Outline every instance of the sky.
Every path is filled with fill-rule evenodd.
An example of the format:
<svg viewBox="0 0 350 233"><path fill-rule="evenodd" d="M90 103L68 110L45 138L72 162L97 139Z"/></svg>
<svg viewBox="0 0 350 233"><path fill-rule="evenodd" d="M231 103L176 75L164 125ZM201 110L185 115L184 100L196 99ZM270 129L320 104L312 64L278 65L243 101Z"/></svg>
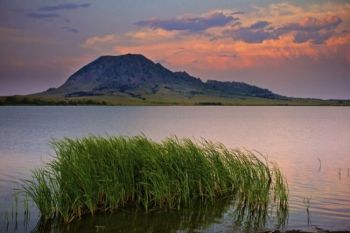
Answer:
<svg viewBox="0 0 350 233"><path fill-rule="evenodd" d="M129 53L141 54L173 71L185 71L204 80L239 81L270 89L276 93L286 96L331 99L350 99L350 1L298 1L194 0L110 0L88 1L0 0L0 95L27 94L38 92L62 85L69 76L86 64L103 55L119 55Z"/></svg>

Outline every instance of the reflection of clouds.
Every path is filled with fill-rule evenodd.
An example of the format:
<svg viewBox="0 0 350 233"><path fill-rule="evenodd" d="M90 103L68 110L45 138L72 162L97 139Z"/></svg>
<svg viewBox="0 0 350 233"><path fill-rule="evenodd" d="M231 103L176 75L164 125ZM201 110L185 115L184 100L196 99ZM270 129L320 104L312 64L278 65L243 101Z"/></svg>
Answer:
<svg viewBox="0 0 350 233"><path fill-rule="evenodd" d="M33 155L26 153L18 153L12 152L0 151L0 186L6 182L11 183L18 183L22 179L30 177L31 171L35 168L41 167L44 163L49 161L50 159L48 155L43 153L44 157L33 159ZM10 191L9 189L5 191ZM3 188L5 187L0 187Z"/></svg>
<svg viewBox="0 0 350 233"><path fill-rule="evenodd" d="M290 192L290 214L289 223L300 227L307 223L304 199L310 198L310 214L312 223L326 226L348 224L350 217L350 179L347 175L347 170L350 166L350 146L348 142L350 129L348 122L350 114L350 109L346 108L322 107L203 107L123 107L119 108L81 107L63 108L40 107L40 111L29 107L30 117L25 117L24 108L18 113L11 116L3 115L9 122L2 120L2 130L0 158L0 173L10 175L18 172L17 178L24 178L32 168L42 165L46 160L42 161L39 156L49 154L43 149L38 150L38 135L48 135L56 138L82 136L89 133L114 135L118 134L129 135L136 135L142 132L158 141L175 134L180 137L203 138L222 142L231 149L240 146L251 150L255 149L267 156L272 161L276 161L288 181ZM12 147L7 151L3 150L10 147L10 142L16 142L21 144L16 155ZM319 164L317 158L322 160L322 170L318 172ZM340 167L343 175L339 181L338 173ZM6 134L4 125L10 127ZM45 145L49 137L44 136ZM2 186L5 191L9 191L8 187ZM87 222L81 221L80 228ZM40 122L39 128L35 122ZM194 219L189 217L189 223ZM30 151L29 145L34 146ZM41 121L47 119L46 124ZM109 219L115 222L115 218ZM162 220L167 221L167 217Z"/></svg>
<svg viewBox="0 0 350 233"><path fill-rule="evenodd" d="M290 191L290 209L291 213L305 213L305 206L304 202L305 198L310 198L310 203L311 221L316 225L323 224L322 219L327 218L331 215L333 219L337 219L337 221L350 220L350 202L349 198L350 194L350 188L349 190L350 181L349 177L346 177L346 164L349 164L349 160L346 156L336 155L337 161L328 156L328 158L323 155L322 164L322 169L318 171L319 165L316 156L313 156L308 153L306 154L300 154L298 160L296 156L292 158L286 159L278 159L278 163L287 179ZM339 179L339 167L341 167L342 175L341 181ZM299 164L295 162L299 160Z"/></svg>

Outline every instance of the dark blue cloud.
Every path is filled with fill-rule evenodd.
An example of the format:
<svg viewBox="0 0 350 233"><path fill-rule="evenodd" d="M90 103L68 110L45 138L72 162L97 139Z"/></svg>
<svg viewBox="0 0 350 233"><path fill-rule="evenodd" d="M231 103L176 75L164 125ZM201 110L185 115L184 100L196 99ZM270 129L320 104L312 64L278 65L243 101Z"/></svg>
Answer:
<svg viewBox="0 0 350 233"><path fill-rule="evenodd" d="M281 34L290 32L294 32L294 41L297 43L304 43L302 42L310 41L315 44L321 44L327 40L335 34L335 30L342 21L342 19L336 16L331 16L333 17L328 17L322 20L312 17L307 18L304 22L300 23L291 23L281 27L276 30Z"/></svg>
<svg viewBox="0 0 350 233"><path fill-rule="evenodd" d="M333 31L319 32L306 32L300 31L296 33L294 37L294 41L298 43L302 43L308 41L310 41L315 44L321 44L327 40L334 35L335 32Z"/></svg>
<svg viewBox="0 0 350 233"><path fill-rule="evenodd" d="M265 40L273 39L277 39L278 38L278 34L273 31L269 30L261 29L257 29L245 28L243 27L236 30L232 33L233 38L236 39L244 41L248 43L260 43L264 41Z"/></svg>
<svg viewBox="0 0 350 233"><path fill-rule="evenodd" d="M88 7L92 4L88 3L79 4L71 3L63 3L65 4L60 4L48 6L44 6L37 9L37 11L53 11L70 10L76 10L80 8Z"/></svg>
<svg viewBox="0 0 350 233"><path fill-rule="evenodd" d="M259 29L267 27L269 24L270 26L270 23L266 21L259 21L253 24L248 28L253 29Z"/></svg>
<svg viewBox="0 0 350 233"><path fill-rule="evenodd" d="M283 30L290 31L303 31L310 32L322 30L332 30L336 28L342 21L342 19L336 16L332 16L321 20L313 17L310 17L306 19L301 23L290 23L280 28Z"/></svg>
<svg viewBox="0 0 350 233"><path fill-rule="evenodd" d="M241 27L235 28L225 32L225 36L229 36L235 39L243 41L249 43L260 43L265 40L274 39L278 39L282 35L289 33L292 33L294 37L294 41L297 43L301 43L305 42L310 41L315 44L322 44L336 33L335 30L342 21L338 16L332 16L321 19L310 17L306 19L301 22L296 22L287 24L277 28L270 26L270 23L266 21L259 21L247 27Z"/></svg>
<svg viewBox="0 0 350 233"><path fill-rule="evenodd" d="M232 37L235 39L244 41L248 43L260 43L264 41L265 40L272 39L276 39L278 38L278 34L274 32L274 31L271 27L267 28L270 24L269 22L265 21L258 21L247 27L240 27L225 31L225 35L228 36Z"/></svg>
<svg viewBox="0 0 350 233"><path fill-rule="evenodd" d="M32 12L34 13L29 13L28 12L27 17L32 18L38 19L42 19L53 18L58 17L61 15L54 13L44 13Z"/></svg>
<svg viewBox="0 0 350 233"><path fill-rule="evenodd" d="M45 6L38 8L35 10L27 14L27 17L32 18L39 19L43 19L59 17L61 16L60 14L56 13L57 11L72 10L76 10L80 8L87 7L88 7L92 4L88 3L78 4L70 3L66 3L64 4L53 5L49 6Z"/></svg>
<svg viewBox="0 0 350 233"><path fill-rule="evenodd" d="M67 32L74 33L79 33L79 30L78 29L67 26L63 26L62 29L66 30Z"/></svg>
<svg viewBox="0 0 350 233"><path fill-rule="evenodd" d="M214 13L206 16L194 17L187 17L172 19L165 20L155 19L146 20L137 22L136 25L144 27L157 28L161 28L167 30L182 30L186 31L195 32L202 31L213 27L224 26L234 21L238 21L239 19L232 16L228 16L222 13Z"/></svg>

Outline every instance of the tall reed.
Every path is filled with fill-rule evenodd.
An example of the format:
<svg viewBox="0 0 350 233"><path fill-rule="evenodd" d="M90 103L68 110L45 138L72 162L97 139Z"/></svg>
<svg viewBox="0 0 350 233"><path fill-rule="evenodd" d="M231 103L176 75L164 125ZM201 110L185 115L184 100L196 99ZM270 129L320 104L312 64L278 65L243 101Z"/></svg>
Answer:
<svg viewBox="0 0 350 233"><path fill-rule="evenodd" d="M199 200L208 201L214 201L221 197L231 197L235 200L239 200L239 208L260 213L262 209L266 210L267 205L272 202L278 207L277 215L287 211L288 189L285 181L278 167L274 164L259 158L251 152L227 149L224 145L204 140L195 142L187 138L181 139L174 137L158 143L144 136L126 137L111 137L90 136L79 139L66 138L52 142L52 146L55 152L55 158L42 168L34 170L32 178L24 181L23 188L24 193L32 199L40 211L44 220L61 219L67 223L86 214L93 215L97 212L112 212L132 204L147 211L154 209L178 209Z"/></svg>

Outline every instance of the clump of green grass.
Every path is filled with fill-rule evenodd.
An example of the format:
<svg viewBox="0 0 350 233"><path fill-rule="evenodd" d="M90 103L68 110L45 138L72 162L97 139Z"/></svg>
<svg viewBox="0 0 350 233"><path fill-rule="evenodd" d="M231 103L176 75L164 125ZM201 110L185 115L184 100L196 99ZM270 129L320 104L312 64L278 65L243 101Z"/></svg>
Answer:
<svg viewBox="0 0 350 233"><path fill-rule="evenodd" d="M23 190L34 202L40 211L44 220L61 219L67 223L86 214L93 215L97 212L112 212L132 204L147 211L154 209L178 209L199 200L208 201L214 201L221 197L232 196L234 200L238 200L242 208L258 212L262 209L266 210L268 203L273 202L278 208L277 215L287 210L288 189L281 173L276 165L260 159L251 152L227 149L224 145L204 140L198 143L188 139L169 138L159 143L143 136L127 137L104 137L91 136L79 139L72 139L66 138L52 143L55 154L54 159L42 168L33 171L32 179L24 181Z"/></svg>

